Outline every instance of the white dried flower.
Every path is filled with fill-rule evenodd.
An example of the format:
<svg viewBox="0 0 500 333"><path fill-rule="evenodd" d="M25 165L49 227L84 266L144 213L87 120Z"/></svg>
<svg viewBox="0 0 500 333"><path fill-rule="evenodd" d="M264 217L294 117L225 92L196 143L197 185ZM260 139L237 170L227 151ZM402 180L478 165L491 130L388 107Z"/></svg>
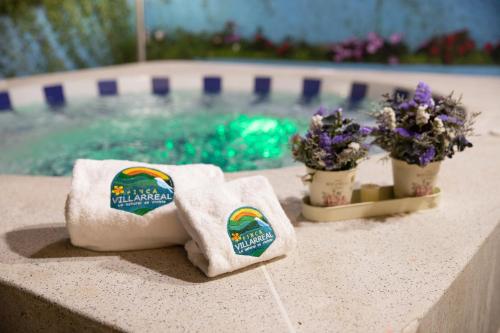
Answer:
<svg viewBox="0 0 500 333"><path fill-rule="evenodd" d="M441 134L445 132L447 130L444 127L444 125L441 119L437 118L435 118L433 122L434 128L434 130L437 134Z"/></svg>
<svg viewBox="0 0 500 333"><path fill-rule="evenodd" d="M348 147L343 150L342 151L339 155L340 158L346 157L350 155L354 152L352 148Z"/></svg>
<svg viewBox="0 0 500 333"><path fill-rule="evenodd" d="M426 113L427 105L422 105L418 107L416 114L416 124L419 125L424 125L428 123L430 116L430 115L427 111Z"/></svg>
<svg viewBox="0 0 500 333"><path fill-rule="evenodd" d="M381 112L380 115L381 120L384 125L388 128L392 130L396 128L396 118L394 110L390 107L384 107Z"/></svg>
<svg viewBox="0 0 500 333"><path fill-rule="evenodd" d="M449 129L446 129L447 136L451 139L449 140L453 140L456 137L455 132L452 128L447 128Z"/></svg>
<svg viewBox="0 0 500 333"><path fill-rule="evenodd" d="M347 146L355 152L359 150L360 148L360 144L356 142L352 142Z"/></svg>
<svg viewBox="0 0 500 333"><path fill-rule="evenodd" d="M319 115L315 115L311 118L310 127L312 130L317 129L318 129L322 128L323 124L322 120L323 118L322 116L318 114Z"/></svg>

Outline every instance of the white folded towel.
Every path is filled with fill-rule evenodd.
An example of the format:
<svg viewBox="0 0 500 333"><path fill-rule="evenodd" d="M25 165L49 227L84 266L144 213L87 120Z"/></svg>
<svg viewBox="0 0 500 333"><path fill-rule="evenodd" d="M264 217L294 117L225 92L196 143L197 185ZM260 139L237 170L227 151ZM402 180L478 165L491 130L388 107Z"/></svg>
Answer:
<svg viewBox="0 0 500 333"><path fill-rule="evenodd" d="M294 229L282 208L268 180L261 176L236 179L220 186L211 186L200 188L195 191L183 190L177 194L175 200L178 208L177 213L187 231L192 238L185 245L190 261L201 269L207 276L212 277L286 254L295 247L296 241Z"/></svg>
<svg viewBox="0 0 500 333"><path fill-rule="evenodd" d="M73 177L71 189L67 199L65 214L68 231L73 245L99 251L117 251L154 248L184 243L190 238L177 219L174 200L178 190L186 190L209 184L215 186L224 181L224 176L220 168L212 165L196 164L178 166L151 164L129 161L107 160L100 161L80 159L76 161L73 171Z"/></svg>

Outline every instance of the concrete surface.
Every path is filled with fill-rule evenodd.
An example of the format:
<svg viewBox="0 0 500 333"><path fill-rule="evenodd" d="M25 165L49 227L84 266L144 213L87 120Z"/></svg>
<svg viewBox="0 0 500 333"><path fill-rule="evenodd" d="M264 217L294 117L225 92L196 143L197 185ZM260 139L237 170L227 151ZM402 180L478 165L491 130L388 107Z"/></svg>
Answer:
<svg viewBox="0 0 500 333"><path fill-rule="evenodd" d="M70 184L70 178L0 175L0 331L136 331L175 332L179 331L352 332L496 332L500 326L500 137L489 134L500 127L500 79L423 74L405 74L324 70L322 74L332 82L361 79L391 85L413 86L417 80L425 80L440 92L452 89L465 93L464 101L469 109L484 111L477 125L480 136L473 139L475 147L443 163L439 181L443 194L440 206L436 209L403 216L329 223L310 223L300 217L300 198L305 190L297 176L303 173L302 166L259 172L271 181L287 213L295 224L298 240L298 249L288 257L210 280L189 263L182 247L118 253L97 253L73 247L69 243L63 215L64 200ZM359 166L358 182L392 183L390 165L381 163L377 156ZM277 69L279 75L296 79L308 70ZM249 173L227 174L232 179ZM199 70L208 70L207 64L201 64ZM237 70L232 64L226 71Z"/></svg>

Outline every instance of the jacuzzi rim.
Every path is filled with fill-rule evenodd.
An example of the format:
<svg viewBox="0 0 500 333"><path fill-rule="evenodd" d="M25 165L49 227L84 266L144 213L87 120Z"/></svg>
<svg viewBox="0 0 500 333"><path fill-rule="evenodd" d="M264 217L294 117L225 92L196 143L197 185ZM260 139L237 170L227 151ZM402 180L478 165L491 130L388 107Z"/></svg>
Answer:
<svg viewBox="0 0 500 333"><path fill-rule="evenodd" d="M269 76L272 81L272 91L300 94L304 79L312 78L320 80L321 84L320 93L333 93L342 97L351 96L353 84L366 85L366 92L362 98L378 99L383 92L392 92L396 89L412 92L413 85L403 83L399 84L393 78L399 74L379 71L360 69L352 70L292 65L293 66L253 63L236 63L212 61L154 61L142 63L136 63L37 75L8 79L0 81L0 91L8 94L12 109L30 104L47 102L47 98L43 92L44 87L58 85L63 87L65 99L70 99L76 97L97 97L96 81L104 79L116 79L119 94L151 92L150 82L154 76L164 76L169 78L171 90L187 90L200 89L202 78L206 76L220 76L222 80L222 91L237 92L253 92L253 79L258 76ZM413 75L405 73L405 77ZM413 84L418 82L417 77Z"/></svg>

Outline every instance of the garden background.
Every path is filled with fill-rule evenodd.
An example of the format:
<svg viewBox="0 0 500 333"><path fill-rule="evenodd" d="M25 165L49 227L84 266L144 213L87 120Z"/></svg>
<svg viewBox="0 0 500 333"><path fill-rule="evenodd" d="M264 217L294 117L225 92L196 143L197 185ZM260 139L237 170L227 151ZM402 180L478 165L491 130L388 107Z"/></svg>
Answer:
<svg viewBox="0 0 500 333"><path fill-rule="evenodd" d="M147 59L279 59L332 62L375 62L395 65L399 63L438 64L466 64L485 65L500 64L500 0L468 0L363 0L359 1L299 0L145 0L145 24L147 31ZM0 77L7 77L109 65L136 61L135 0L7 0L0 2Z"/></svg>

